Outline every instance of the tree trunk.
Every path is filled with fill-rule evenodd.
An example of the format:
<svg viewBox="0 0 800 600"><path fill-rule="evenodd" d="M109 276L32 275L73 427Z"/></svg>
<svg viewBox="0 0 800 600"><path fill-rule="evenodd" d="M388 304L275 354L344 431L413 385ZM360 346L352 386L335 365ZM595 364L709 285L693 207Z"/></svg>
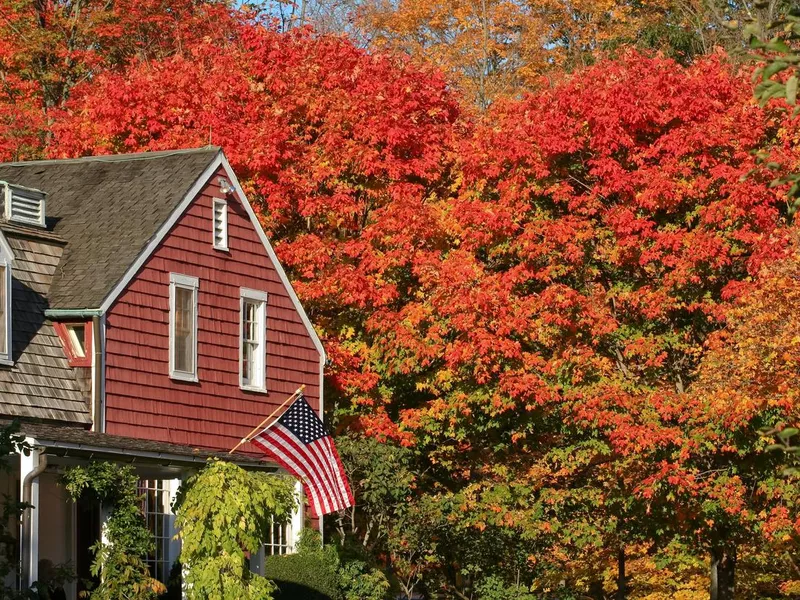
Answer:
<svg viewBox="0 0 800 600"><path fill-rule="evenodd" d="M593 600L605 600L605 595L602 582L595 580L590 583L589 588L589 597Z"/></svg>
<svg viewBox="0 0 800 600"><path fill-rule="evenodd" d="M617 559L618 565L617 588L616 600L626 600L627 594L626 567L626 562L625 547L621 545L619 546Z"/></svg>
<svg viewBox="0 0 800 600"><path fill-rule="evenodd" d="M711 550L710 595L710 600L734 600L735 596L735 580L736 550L735 546L729 546L725 547L716 547Z"/></svg>

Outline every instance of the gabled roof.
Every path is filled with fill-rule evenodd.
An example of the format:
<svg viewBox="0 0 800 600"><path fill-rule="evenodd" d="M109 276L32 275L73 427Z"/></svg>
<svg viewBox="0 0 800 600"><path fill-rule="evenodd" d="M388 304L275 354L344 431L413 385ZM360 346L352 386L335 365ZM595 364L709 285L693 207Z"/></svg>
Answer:
<svg viewBox="0 0 800 600"><path fill-rule="evenodd" d="M220 156L221 151L217 146L199 149L89 157L79 159L0 163L0 180L47 192L47 229L66 241L65 253L52 281L48 297L50 309L97 309L120 281L179 205L210 164Z"/></svg>

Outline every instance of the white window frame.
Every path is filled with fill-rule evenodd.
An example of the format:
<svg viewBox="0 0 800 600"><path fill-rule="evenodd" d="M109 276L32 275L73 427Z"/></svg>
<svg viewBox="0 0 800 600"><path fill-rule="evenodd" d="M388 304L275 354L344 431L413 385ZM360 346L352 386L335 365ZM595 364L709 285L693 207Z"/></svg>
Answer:
<svg viewBox="0 0 800 600"><path fill-rule="evenodd" d="M169 374L172 379L194 382L198 382L197 347L198 299L199 282L198 278L180 274L170 273L169 340ZM193 296L193 335L192 360L193 371L189 372L176 370L174 363L176 313L175 308L176 288L192 290Z"/></svg>
<svg viewBox="0 0 800 600"><path fill-rule="evenodd" d="M266 393L266 330L267 306L268 296L267 292L244 288L240 288L239 345L239 376L240 388L244 390ZM260 385L250 382L245 385L244 376L244 306L247 301L260 303L258 318L260 322L258 343L261 349L258 355L260 362L259 366L260 372Z"/></svg>
<svg viewBox="0 0 800 600"><path fill-rule="evenodd" d="M140 509L151 537L155 543L144 560L145 564L151 572L151 576L165 585L169 583L170 572L175 558L173 555L174 519L171 508L171 504L174 497L171 484L173 480L145 479L139 479L137 489L140 500ZM156 521L160 522L161 530L161 535L157 535L156 526ZM154 504L150 503L150 493L152 493Z"/></svg>
<svg viewBox="0 0 800 600"><path fill-rule="evenodd" d="M212 244L215 250L228 251L228 204L226 200L222 199L214 198L212 202ZM217 241L216 230L217 222L216 218L218 206L222 206L222 224L223 238L222 243L218 244Z"/></svg>
<svg viewBox="0 0 800 600"><path fill-rule="evenodd" d="M0 365L9 366L13 366L12 345L12 326L13 322L12 315L12 263L14 259L14 255L5 237L0 232L0 265L5 267L4 285L6 286L5 303L5 348L0 347Z"/></svg>

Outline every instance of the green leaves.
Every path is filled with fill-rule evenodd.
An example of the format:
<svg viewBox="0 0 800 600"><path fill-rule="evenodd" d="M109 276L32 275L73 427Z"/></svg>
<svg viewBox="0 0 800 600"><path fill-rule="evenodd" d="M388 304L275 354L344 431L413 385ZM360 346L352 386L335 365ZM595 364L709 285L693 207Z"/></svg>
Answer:
<svg viewBox="0 0 800 600"><path fill-rule="evenodd" d="M93 501L111 510L104 528L108 543L98 542L91 548L95 556L91 569L93 575L99 578L100 583L90 594L90 600L117 600L124 598L131 600L153 600L166 590L162 583L152 577L144 560L154 547L154 541L140 510L140 500L137 494L138 477L130 465L121 466L111 462L93 462L86 466L78 466L68 469L63 476L65 487L73 500Z"/></svg>
<svg viewBox="0 0 800 600"><path fill-rule="evenodd" d="M787 80L786 85L786 97L789 104L793 106L797 104L798 78L797 74L794 74Z"/></svg>
<svg viewBox="0 0 800 600"><path fill-rule="evenodd" d="M211 459L202 470L184 483L176 501L176 525L182 545L180 560L185 567L186 592L189 600L269 600L275 585L264 578L251 572L248 566L248 556L257 552L261 543L266 540L273 523L288 522L298 500L294 494L293 481L287 477L246 471L231 463Z"/></svg>

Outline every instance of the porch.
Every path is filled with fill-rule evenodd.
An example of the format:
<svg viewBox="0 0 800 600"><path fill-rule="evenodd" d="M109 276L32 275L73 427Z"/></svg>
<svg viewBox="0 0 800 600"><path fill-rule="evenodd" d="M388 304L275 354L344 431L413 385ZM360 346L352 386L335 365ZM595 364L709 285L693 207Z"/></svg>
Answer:
<svg viewBox="0 0 800 600"><path fill-rule="evenodd" d="M92 432L83 429L36 424L22 424L22 433L33 450L29 456L22 455L13 459L11 472L0 474L0 492L29 502L34 507L24 511L18 546L21 574L18 584L25 587L40 579L40 566L46 570L67 565L78 577L63 587L67 600L76 600L86 581L91 580L90 569L93 556L89 548L101 538L106 515L101 510L72 501L59 479L68 467L102 461L133 466L139 479L139 492L142 497L142 510L155 542L155 552L146 559L152 575L166 585L180 552L180 542L174 539L174 515L170 507L182 481L202 467L210 457L223 458L245 469L276 473L279 467L238 452L232 455L184 446ZM303 526L303 511L300 507L288 525L275 524L271 531L265 532L265 541L258 555L253 557L250 567L256 572L262 572L264 555L290 553Z"/></svg>

